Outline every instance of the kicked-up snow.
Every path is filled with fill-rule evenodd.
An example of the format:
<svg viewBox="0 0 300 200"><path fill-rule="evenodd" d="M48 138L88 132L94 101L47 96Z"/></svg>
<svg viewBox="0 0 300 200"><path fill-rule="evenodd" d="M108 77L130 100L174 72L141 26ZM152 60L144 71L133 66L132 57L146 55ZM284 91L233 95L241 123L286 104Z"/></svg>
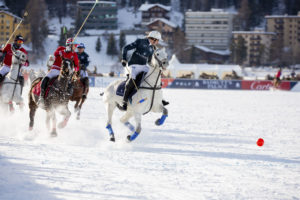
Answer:
<svg viewBox="0 0 300 200"><path fill-rule="evenodd" d="M1 113L0 122L0 200L68 200L137 199L177 200L222 199L228 200L237 199L300 199L300 93L275 91L249 91L187 90L165 89L164 96L171 104L167 106L169 115L163 126L155 126L154 121L161 115L152 113L144 116L142 120L142 134L133 142L128 144L125 140L130 131L118 121L122 113L116 110L112 121L117 143L110 142L106 128L106 112L100 96L101 88L91 88L87 100L83 106L81 120L76 120L71 103L72 116L66 128L58 131L58 138L51 138L45 127L45 112L40 109L37 113L33 132L27 131L29 121L28 106L22 113L17 109L13 115ZM256 145L257 138L263 138L265 142L261 148ZM27 103L27 91L23 95Z"/></svg>

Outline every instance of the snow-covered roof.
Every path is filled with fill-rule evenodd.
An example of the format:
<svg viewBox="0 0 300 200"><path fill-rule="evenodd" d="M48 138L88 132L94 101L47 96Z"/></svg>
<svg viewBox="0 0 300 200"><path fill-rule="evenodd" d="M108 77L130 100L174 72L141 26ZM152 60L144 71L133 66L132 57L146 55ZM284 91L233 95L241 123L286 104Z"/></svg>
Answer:
<svg viewBox="0 0 300 200"><path fill-rule="evenodd" d="M0 13L5 13L16 18L20 20L22 20L22 18L20 18L20 17L13 14L9 12L4 10L0 10Z"/></svg>
<svg viewBox="0 0 300 200"><path fill-rule="evenodd" d="M213 50L207 47L198 45L194 45L194 47L203 51L216 54L226 56L226 55L230 55L230 51L228 50ZM187 49L186 47L186 50L191 48L192 47L188 47Z"/></svg>
<svg viewBox="0 0 300 200"><path fill-rule="evenodd" d="M298 16L296 15L268 15L264 17L267 18L300 18L299 14Z"/></svg>
<svg viewBox="0 0 300 200"><path fill-rule="evenodd" d="M77 1L78 4L91 3L95 4L94 3L111 4L116 4L116 2L112 1L95 1L97 2L93 1Z"/></svg>
<svg viewBox="0 0 300 200"><path fill-rule="evenodd" d="M164 18L156 18L156 19L146 24L147 25L149 25L157 21L161 21L166 24L174 28L178 27L177 26L176 24Z"/></svg>
<svg viewBox="0 0 300 200"><path fill-rule="evenodd" d="M171 7L170 6L166 6L161 4L142 4L139 9L139 11L147 11L151 8L157 6L162 8L168 11L172 10L171 9Z"/></svg>
<svg viewBox="0 0 300 200"><path fill-rule="evenodd" d="M264 34L276 35L276 33L274 32L267 32L253 31L234 31L231 33L236 34L263 34L266 35Z"/></svg>
<svg viewBox="0 0 300 200"><path fill-rule="evenodd" d="M177 71L192 71L197 75L194 77L198 77L200 72L203 71L208 71L215 72L221 76L223 72L226 72L234 70L239 74L241 74L241 67L238 65L234 65L206 64L200 64L184 63L180 63L176 56L177 55L173 55L170 61L169 60L169 65L168 69L175 75L177 74Z"/></svg>

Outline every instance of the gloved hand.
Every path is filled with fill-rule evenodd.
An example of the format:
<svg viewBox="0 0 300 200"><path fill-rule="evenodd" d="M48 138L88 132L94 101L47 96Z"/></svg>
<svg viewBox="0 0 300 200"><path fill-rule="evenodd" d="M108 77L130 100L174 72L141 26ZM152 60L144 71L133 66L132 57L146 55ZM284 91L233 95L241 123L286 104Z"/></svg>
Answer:
<svg viewBox="0 0 300 200"><path fill-rule="evenodd" d="M29 60L26 60L25 64L24 62L24 66L28 67L30 65Z"/></svg>
<svg viewBox="0 0 300 200"><path fill-rule="evenodd" d="M127 65L127 61L126 60L122 60L121 62L123 67L125 67Z"/></svg>

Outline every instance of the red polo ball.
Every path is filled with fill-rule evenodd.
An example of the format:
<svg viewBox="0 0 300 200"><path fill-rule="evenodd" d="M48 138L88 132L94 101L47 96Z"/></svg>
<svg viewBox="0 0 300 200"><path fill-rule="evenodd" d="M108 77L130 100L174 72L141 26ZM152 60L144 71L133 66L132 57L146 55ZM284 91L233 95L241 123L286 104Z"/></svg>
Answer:
<svg viewBox="0 0 300 200"><path fill-rule="evenodd" d="M257 141L257 145L259 146L263 146L264 144L264 140L261 138L260 137Z"/></svg>

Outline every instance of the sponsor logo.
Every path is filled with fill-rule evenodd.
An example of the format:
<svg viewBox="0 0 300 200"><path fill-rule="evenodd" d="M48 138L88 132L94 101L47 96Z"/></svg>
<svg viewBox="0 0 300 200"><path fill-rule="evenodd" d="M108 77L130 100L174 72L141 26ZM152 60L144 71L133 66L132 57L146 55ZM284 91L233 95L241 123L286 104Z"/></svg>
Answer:
<svg viewBox="0 0 300 200"><path fill-rule="evenodd" d="M266 82L254 81L256 82L252 82L250 86L250 89L253 90L269 90L272 86L273 88L273 84L270 82Z"/></svg>

